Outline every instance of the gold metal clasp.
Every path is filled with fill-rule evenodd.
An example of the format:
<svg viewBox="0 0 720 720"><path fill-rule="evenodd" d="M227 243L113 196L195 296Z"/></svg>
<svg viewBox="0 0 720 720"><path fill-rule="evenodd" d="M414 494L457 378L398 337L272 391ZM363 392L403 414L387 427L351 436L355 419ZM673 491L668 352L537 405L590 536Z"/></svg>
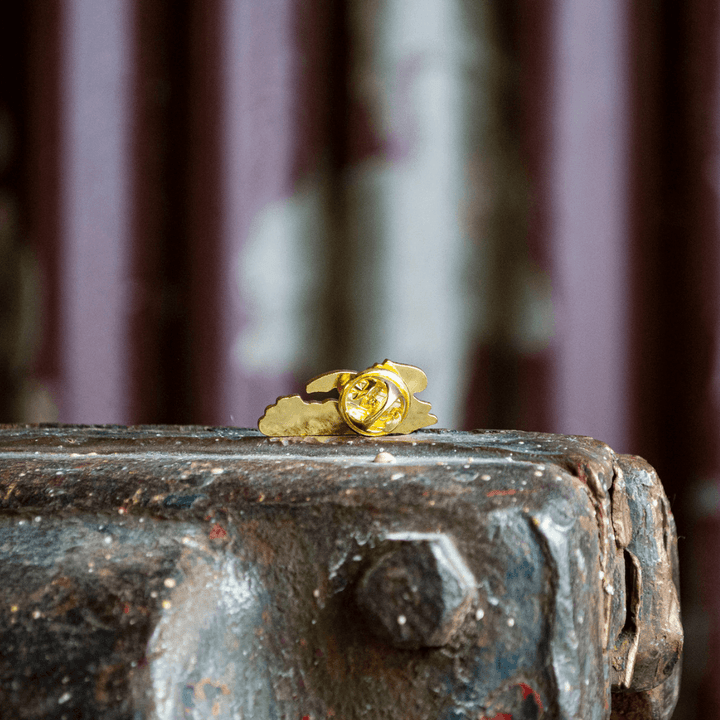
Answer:
<svg viewBox="0 0 720 720"><path fill-rule="evenodd" d="M430 413L431 405L416 398L414 394L426 389L428 377L418 367L385 361L360 372L342 370L329 372L310 380L306 387L308 394L338 391L338 399L305 402L299 395L279 397L275 404L268 406L258 422L258 428L264 435L273 436L342 435L356 433L368 436L380 436L390 434L406 434L437 422L437 418Z"/></svg>

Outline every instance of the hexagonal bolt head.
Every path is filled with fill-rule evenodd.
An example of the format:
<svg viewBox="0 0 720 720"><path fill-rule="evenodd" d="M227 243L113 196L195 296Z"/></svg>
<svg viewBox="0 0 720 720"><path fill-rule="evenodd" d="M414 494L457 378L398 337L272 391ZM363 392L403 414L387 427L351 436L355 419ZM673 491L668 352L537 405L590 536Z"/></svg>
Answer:
<svg viewBox="0 0 720 720"><path fill-rule="evenodd" d="M447 644L460 626L477 596L476 581L451 539L444 534L402 533L388 536L388 549L363 576L356 591L357 601L376 635L400 648L438 647Z"/></svg>

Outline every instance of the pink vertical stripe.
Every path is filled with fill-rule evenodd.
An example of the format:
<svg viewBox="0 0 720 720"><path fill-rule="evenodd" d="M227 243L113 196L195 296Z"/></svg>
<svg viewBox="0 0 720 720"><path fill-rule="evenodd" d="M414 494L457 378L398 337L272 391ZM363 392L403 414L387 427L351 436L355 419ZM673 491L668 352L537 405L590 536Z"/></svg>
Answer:
<svg viewBox="0 0 720 720"><path fill-rule="evenodd" d="M550 225L554 307L556 315L555 362L555 432L591 435L609 443L617 451L627 451L628 415L628 299L626 275L628 248L628 221L629 81L626 4L617 0L560 0L556 7L551 75L551 112Z"/></svg>
<svg viewBox="0 0 720 720"><path fill-rule="evenodd" d="M128 168L131 109L129 93L131 78L131 3L126 0L69 0L65 7L62 44L63 72L62 82L61 237L62 253L60 303L62 360L61 421L93 423L128 423L129 391L129 315L132 301L129 282L130 234Z"/></svg>
<svg viewBox="0 0 720 720"><path fill-rule="evenodd" d="M223 70L222 89L223 116L222 157L223 213L221 235L221 252L224 261L221 267L222 298L220 343L221 361L221 404L216 421L221 424L255 426L266 405L278 395L291 389L287 379L254 375L244 368L234 349L237 337L253 308L242 307L239 284L241 255L252 221L265 205L291 193L296 155L295 129L296 67L297 62L294 29L294 0L224 0Z"/></svg>
<svg viewBox="0 0 720 720"><path fill-rule="evenodd" d="M714 223L712 230L709 234L709 241L719 245L720 241L716 234L720 228L720 51L715 55L715 85L712 90L712 110L710 115L714 128L714 132L711 136L709 143L709 151L704 170L711 179L711 185L714 197L714 206L712 215ZM710 414L712 418L711 422L715 425L715 441L712 445L714 452L708 460L707 464L711 470L720 475L720 442L717 436L720 432L720 326L714 326L713 351L713 362L710 393L712 397ZM714 274L715 288L720 288L720 265L716 265ZM720 43L720 33L716 33L715 44ZM715 297L714 301L720 306L720 297ZM716 29L720 31L720 22L716 22ZM720 260L720 251L715 256L716 260ZM715 318L716 324L720 316L719 312Z"/></svg>

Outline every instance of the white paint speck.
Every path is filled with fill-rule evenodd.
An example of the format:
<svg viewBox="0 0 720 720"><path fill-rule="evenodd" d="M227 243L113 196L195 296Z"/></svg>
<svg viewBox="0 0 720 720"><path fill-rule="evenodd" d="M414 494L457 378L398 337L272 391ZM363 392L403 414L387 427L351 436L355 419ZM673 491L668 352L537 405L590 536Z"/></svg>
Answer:
<svg viewBox="0 0 720 720"><path fill-rule="evenodd" d="M404 615L400 615L397 617L397 621L400 626L405 625L407 621L407 619Z"/></svg>
<svg viewBox="0 0 720 720"><path fill-rule="evenodd" d="M478 609L475 614L475 617L478 621L483 619L484 615L484 610L482 609Z"/></svg>
<svg viewBox="0 0 720 720"><path fill-rule="evenodd" d="M111 544L113 539L112 536L108 535L106 535L103 540L105 544L109 545L110 544Z"/></svg>
<svg viewBox="0 0 720 720"><path fill-rule="evenodd" d="M491 478L492 477L488 474L483 474L480 478L484 481L489 481Z"/></svg>
<svg viewBox="0 0 720 720"><path fill-rule="evenodd" d="M165 578L164 583L165 587L169 588L173 588L177 585L175 579L171 578Z"/></svg>
<svg viewBox="0 0 720 720"><path fill-rule="evenodd" d="M515 624L515 619L511 617L507 619L507 624L509 627L513 627Z"/></svg>
<svg viewBox="0 0 720 720"><path fill-rule="evenodd" d="M70 692L65 692L58 700L58 704L63 704L70 700L72 696Z"/></svg>
<svg viewBox="0 0 720 720"><path fill-rule="evenodd" d="M378 463L387 464L395 462L395 458L390 452L382 451L375 456L373 462Z"/></svg>
<svg viewBox="0 0 720 720"><path fill-rule="evenodd" d="M313 597L316 598L316 599L320 597L320 590L318 589L314 589L312 595L313 593Z"/></svg>
<svg viewBox="0 0 720 720"><path fill-rule="evenodd" d="M211 470L211 474L215 475L219 475L224 473L224 469L222 468L216 467Z"/></svg>

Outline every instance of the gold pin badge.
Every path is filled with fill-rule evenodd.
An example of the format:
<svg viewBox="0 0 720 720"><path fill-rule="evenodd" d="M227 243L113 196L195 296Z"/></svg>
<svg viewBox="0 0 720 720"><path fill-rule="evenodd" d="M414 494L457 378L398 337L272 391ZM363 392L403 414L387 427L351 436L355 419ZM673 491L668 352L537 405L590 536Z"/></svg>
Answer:
<svg viewBox="0 0 720 720"><path fill-rule="evenodd" d="M431 405L416 398L414 394L426 389L427 377L419 368L386 360L359 373L345 370L328 372L309 381L305 389L309 394L337 391L338 399L305 402L299 395L279 397L275 404L268 406L258 422L259 431L268 436L344 435L356 433L368 436L380 436L390 434L406 434L437 422L437 418L430 413Z"/></svg>

